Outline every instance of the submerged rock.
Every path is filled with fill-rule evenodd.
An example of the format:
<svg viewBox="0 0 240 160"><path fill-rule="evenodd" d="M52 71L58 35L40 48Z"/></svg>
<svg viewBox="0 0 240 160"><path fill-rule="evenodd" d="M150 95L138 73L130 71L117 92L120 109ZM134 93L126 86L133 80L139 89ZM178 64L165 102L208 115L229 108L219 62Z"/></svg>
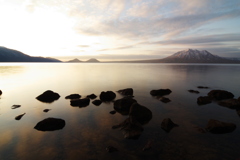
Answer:
<svg viewBox="0 0 240 160"><path fill-rule="evenodd" d="M231 132L235 130L236 126L234 123L230 123L218 121L219 120L210 119L208 122L206 129L208 131L215 134L220 134L227 133Z"/></svg>
<svg viewBox="0 0 240 160"><path fill-rule="evenodd" d="M173 121L169 118L165 118L162 122L161 124L161 128L167 132L170 132L172 128L179 126L178 125L172 122Z"/></svg>
<svg viewBox="0 0 240 160"><path fill-rule="evenodd" d="M88 97L86 98L95 99L97 96L95 94L91 94L86 96Z"/></svg>
<svg viewBox="0 0 240 160"><path fill-rule="evenodd" d="M148 123L152 118L152 112L147 108L141 105L136 102L134 102L131 106L129 112L129 118L128 118L124 121L118 125L113 126L112 128L115 129L119 128L122 130L124 137L124 138L131 139L138 139L142 132L144 130L142 125Z"/></svg>
<svg viewBox="0 0 240 160"><path fill-rule="evenodd" d="M200 96L199 98L198 96L197 102L199 105L203 105L208 104L212 102L212 99L208 96Z"/></svg>
<svg viewBox="0 0 240 160"><path fill-rule="evenodd" d="M63 129L65 126L65 120L61 119L53 118L48 118L46 119L45 119L37 123L37 125L33 128L40 131L51 131Z"/></svg>
<svg viewBox="0 0 240 160"><path fill-rule="evenodd" d="M154 142L152 140L148 140L148 141L142 150L145 151L146 151L152 148L152 144Z"/></svg>
<svg viewBox="0 0 240 160"><path fill-rule="evenodd" d="M48 112L52 109L44 109L43 112Z"/></svg>
<svg viewBox="0 0 240 160"><path fill-rule="evenodd" d="M204 86L199 86L196 88L203 89L208 89L210 87Z"/></svg>
<svg viewBox="0 0 240 160"><path fill-rule="evenodd" d="M199 94L200 92L196 90L187 90L191 93L194 93Z"/></svg>
<svg viewBox="0 0 240 160"><path fill-rule="evenodd" d="M71 94L67 96L66 95L65 99L77 99L81 98L81 95L77 94Z"/></svg>
<svg viewBox="0 0 240 160"><path fill-rule="evenodd" d="M143 128L141 124L135 119L128 117L130 118L128 118L120 124L112 127L113 129L120 128L122 130L124 137L124 138L129 139L138 139L139 137L142 133L144 129Z"/></svg>
<svg viewBox="0 0 240 160"><path fill-rule="evenodd" d="M160 99L159 100L164 103L167 103L172 101L168 98L164 97L160 97Z"/></svg>
<svg viewBox="0 0 240 160"><path fill-rule="evenodd" d="M109 101L111 101L115 99L116 98L116 94L114 92L110 91L105 91L107 92L101 92L100 96L100 100L104 102Z"/></svg>
<svg viewBox="0 0 240 160"><path fill-rule="evenodd" d="M20 120L26 113L19 115L15 117L15 120Z"/></svg>
<svg viewBox="0 0 240 160"><path fill-rule="evenodd" d="M137 102L136 100L128 97L120 99L119 99L114 102L114 109L118 112L124 115L128 115L130 110L130 106L131 107L133 103Z"/></svg>
<svg viewBox="0 0 240 160"><path fill-rule="evenodd" d="M107 152L111 153L114 152L118 151L118 149L112 146L107 146L109 147L106 147Z"/></svg>
<svg viewBox="0 0 240 160"><path fill-rule="evenodd" d="M169 95L172 91L169 89L161 89L157 90L151 90L150 93L152 96L160 96Z"/></svg>
<svg viewBox="0 0 240 160"><path fill-rule="evenodd" d="M234 95L230 92L223 90L213 90L209 92L208 95L210 97L213 99L218 100L230 99L234 97Z"/></svg>
<svg viewBox="0 0 240 160"><path fill-rule="evenodd" d="M108 112L111 114L115 114L117 112L115 110L113 111Z"/></svg>
<svg viewBox="0 0 240 160"><path fill-rule="evenodd" d="M100 100L95 100L91 102L93 103L93 104L97 106L101 105L102 101Z"/></svg>
<svg viewBox="0 0 240 160"><path fill-rule="evenodd" d="M236 99L226 99L228 100L223 100L218 103L219 105L233 109L235 109L240 108L240 102Z"/></svg>
<svg viewBox="0 0 240 160"><path fill-rule="evenodd" d="M54 92L50 90L48 90L46 91L37 97L35 98L42 102L51 103L54 101L59 99L60 97L60 95L59 94Z"/></svg>
<svg viewBox="0 0 240 160"><path fill-rule="evenodd" d="M11 107L11 109L15 109L21 107L21 105L14 105Z"/></svg>
<svg viewBox="0 0 240 160"><path fill-rule="evenodd" d="M127 89L118 90L117 92L125 96L133 96L133 89L131 88L125 88Z"/></svg>
<svg viewBox="0 0 240 160"><path fill-rule="evenodd" d="M2 91L0 89L0 95L2 95Z"/></svg>
<svg viewBox="0 0 240 160"><path fill-rule="evenodd" d="M88 98L85 98L81 99L74 99L70 101L70 105L74 107L76 106L79 107L85 107L89 105L90 101L90 99Z"/></svg>

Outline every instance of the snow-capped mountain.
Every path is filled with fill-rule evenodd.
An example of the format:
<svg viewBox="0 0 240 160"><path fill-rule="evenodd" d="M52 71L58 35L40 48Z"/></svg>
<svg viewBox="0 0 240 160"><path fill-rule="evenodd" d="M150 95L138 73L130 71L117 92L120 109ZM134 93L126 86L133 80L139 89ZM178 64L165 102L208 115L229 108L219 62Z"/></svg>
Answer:
<svg viewBox="0 0 240 160"><path fill-rule="evenodd" d="M199 51L200 50L189 49L187 50L180 51L172 55L161 60L162 62L175 63L240 63L240 61L236 61L225 58L215 55L214 55L209 52L205 50Z"/></svg>

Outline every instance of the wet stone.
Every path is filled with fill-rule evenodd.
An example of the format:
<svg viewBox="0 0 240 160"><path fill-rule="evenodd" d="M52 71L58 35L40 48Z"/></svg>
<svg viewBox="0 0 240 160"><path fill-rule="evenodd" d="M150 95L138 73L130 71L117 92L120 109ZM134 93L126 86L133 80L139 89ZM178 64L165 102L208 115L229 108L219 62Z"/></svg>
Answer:
<svg viewBox="0 0 240 160"><path fill-rule="evenodd" d="M15 109L21 107L21 105L14 105L11 107L11 109Z"/></svg>
<svg viewBox="0 0 240 160"><path fill-rule="evenodd" d="M77 99L81 98L81 95L77 94L71 94L67 96L66 95L65 99Z"/></svg>
<svg viewBox="0 0 240 160"><path fill-rule="evenodd" d="M54 92L50 90L48 90L46 91L37 97L35 98L42 102L48 103L52 103L54 101L59 99L60 97L60 95L59 94Z"/></svg>
<svg viewBox="0 0 240 160"><path fill-rule="evenodd" d="M86 96L88 97L86 98L95 99L97 96L95 94L91 94Z"/></svg>
<svg viewBox="0 0 240 160"><path fill-rule="evenodd" d="M92 104L96 105L97 106L101 105L102 101L100 100L95 100L91 102L93 103Z"/></svg>

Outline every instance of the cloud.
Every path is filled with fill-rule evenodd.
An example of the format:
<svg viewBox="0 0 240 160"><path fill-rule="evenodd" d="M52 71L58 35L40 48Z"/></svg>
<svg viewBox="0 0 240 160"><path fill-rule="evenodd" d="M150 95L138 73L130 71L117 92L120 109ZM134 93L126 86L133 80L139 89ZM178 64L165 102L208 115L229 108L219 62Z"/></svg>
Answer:
<svg viewBox="0 0 240 160"><path fill-rule="evenodd" d="M116 50L121 50L133 48L136 47L134 45L130 45L128 46L121 47L113 48L107 48L99 50L98 49L99 52L103 51Z"/></svg>

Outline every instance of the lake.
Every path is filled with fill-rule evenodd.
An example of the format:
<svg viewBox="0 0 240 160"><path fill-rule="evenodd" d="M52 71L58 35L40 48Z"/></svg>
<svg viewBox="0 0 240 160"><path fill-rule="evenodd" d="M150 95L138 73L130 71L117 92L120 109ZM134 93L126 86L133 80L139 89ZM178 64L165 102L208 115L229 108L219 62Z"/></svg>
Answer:
<svg viewBox="0 0 240 160"><path fill-rule="evenodd" d="M126 159L143 160L193 160L235 160L240 159L240 118L235 110L220 106L215 102L205 105L197 105L198 96L206 96L208 92L214 89L226 90L234 94L237 99L240 95L240 65L222 64L147 64L113 63L0 63L0 89L3 93L0 97L0 160L40 160L44 159L55 160L76 159L95 160L111 159L118 160ZM72 107L69 100L65 99L65 96L75 93L79 94L83 97L93 93L99 96L102 91L115 91L117 100L123 97L116 91L127 88L134 88L134 98L140 104L152 111L152 119L143 126L144 130L137 140L125 139L121 130L111 127L124 121L128 116L117 113L112 115L108 112L114 110L112 102L106 103L96 106L91 103L86 107ZM237 127L233 132L224 134L200 133L197 128L206 126L209 119L214 119L226 122L235 123ZM61 118L67 123L63 129L54 131L39 131L33 128L38 122L48 117ZM47 90L51 90L58 93L61 97L52 103L42 103L35 98ZM167 89L171 89L172 93L166 96L172 102L164 103L150 95L150 91L156 89ZM170 118L179 126L174 128L168 133L161 128L161 123L164 118ZM119 150L110 154L106 150L106 146L113 146ZM144 146L151 141L151 149L143 151ZM26 113L21 120L15 120L15 116ZM199 94L187 92L189 89L198 90ZM200 89L196 86L208 86L210 89ZM12 109L12 105L22 105L18 108ZM43 112L44 109L51 109L48 113Z"/></svg>

